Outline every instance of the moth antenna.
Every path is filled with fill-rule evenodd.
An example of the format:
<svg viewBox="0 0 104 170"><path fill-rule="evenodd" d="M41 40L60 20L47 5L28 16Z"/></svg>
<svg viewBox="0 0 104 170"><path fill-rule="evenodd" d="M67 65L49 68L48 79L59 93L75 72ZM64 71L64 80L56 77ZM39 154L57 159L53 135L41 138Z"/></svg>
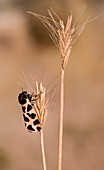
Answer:
<svg viewBox="0 0 104 170"><path fill-rule="evenodd" d="M18 84L22 91L23 92L24 91L20 83L16 80L17 84Z"/></svg>

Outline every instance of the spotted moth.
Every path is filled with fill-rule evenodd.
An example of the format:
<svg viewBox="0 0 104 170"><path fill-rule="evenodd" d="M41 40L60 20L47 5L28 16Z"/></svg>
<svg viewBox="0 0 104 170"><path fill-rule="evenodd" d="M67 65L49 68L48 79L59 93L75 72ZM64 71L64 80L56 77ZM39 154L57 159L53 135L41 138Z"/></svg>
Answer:
<svg viewBox="0 0 104 170"><path fill-rule="evenodd" d="M25 121L25 126L29 132L34 132L39 131L41 130L41 126L40 121L37 114L36 113L34 107L34 102L38 99L39 95L34 95L34 92L33 94L28 94L27 91L23 91L23 92L19 94L18 99L18 101L21 105L23 113L24 123ZM34 96L34 99L33 97Z"/></svg>

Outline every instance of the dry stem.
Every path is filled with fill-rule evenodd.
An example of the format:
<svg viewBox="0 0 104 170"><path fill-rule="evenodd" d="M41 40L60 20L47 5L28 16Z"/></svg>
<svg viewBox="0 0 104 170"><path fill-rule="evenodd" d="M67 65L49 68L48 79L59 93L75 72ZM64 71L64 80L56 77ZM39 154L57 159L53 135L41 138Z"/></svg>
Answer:
<svg viewBox="0 0 104 170"><path fill-rule="evenodd" d="M63 121L64 107L64 70L62 67L61 72L61 78L60 83L61 87L60 88L60 111L59 126L59 143L58 158L58 170L61 170L62 168L62 151L63 137Z"/></svg>
<svg viewBox="0 0 104 170"><path fill-rule="evenodd" d="M44 143L43 130L41 130L40 133L41 142L41 146L42 158L43 166L43 170L47 170L46 161L45 150Z"/></svg>

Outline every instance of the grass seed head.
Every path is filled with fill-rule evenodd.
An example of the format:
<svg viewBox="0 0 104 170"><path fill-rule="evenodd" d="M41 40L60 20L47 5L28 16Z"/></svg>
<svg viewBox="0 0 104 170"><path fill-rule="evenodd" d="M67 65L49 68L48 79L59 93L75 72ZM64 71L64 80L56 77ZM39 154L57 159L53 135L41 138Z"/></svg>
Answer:
<svg viewBox="0 0 104 170"><path fill-rule="evenodd" d="M48 17L38 14L31 12L27 12L29 13L36 16L38 18L39 18L44 25L48 30L49 31L49 35L52 40L58 49L59 49L62 61L61 64L61 68L64 70L68 62L71 51L73 45L76 41L84 29L86 25L90 20L90 16L88 16L88 18L83 21L84 11L85 13L86 6L85 6L82 11L80 15L76 20L74 24L72 24L72 14L68 16L66 23L65 25L63 21L64 20L61 20L57 14L56 14L52 8L49 9L51 10L48 10L49 17Z"/></svg>
<svg viewBox="0 0 104 170"><path fill-rule="evenodd" d="M35 111L40 121L41 126L43 126L44 123L46 119L47 113L48 99L47 97L46 99L46 90L41 81L41 83L37 83L36 81L36 93L37 97L39 93L40 94L36 101L35 100L34 107Z"/></svg>

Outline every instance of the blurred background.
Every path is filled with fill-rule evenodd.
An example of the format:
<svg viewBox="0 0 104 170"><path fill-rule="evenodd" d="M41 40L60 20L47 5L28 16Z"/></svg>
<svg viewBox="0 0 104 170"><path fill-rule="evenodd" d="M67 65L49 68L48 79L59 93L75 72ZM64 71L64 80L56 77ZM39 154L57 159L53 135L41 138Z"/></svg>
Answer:
<svg viewBox="0 0 104 170"><path fill-rule="evenodd" d="M23 69L26 76L33 89L34 85L30 75L32 75L34 81L42 81L46 87L49 87L59 72L60 64L60 57L58 51L48 36L48 32L38 19L26 12L27 11L32 11L43 15L47 15L47 10L51 6L60 17L65 21L72 10L73 16L73 20L79 16L82 10L83 3L86 3L87 9L93 18L94 17L100 14L103 16L89 23L73 47L69 62L66 69L65 82L65 102L64 125L63 156L63 170L104 170L104 17L103 13L104 7L104 0L76 0L53 0L47 1L37 0L0 0L0 170L42 170L40 143L40 137L38 133L34 134L28 133L25 129L20 106L17 101L18 94L22 91L20 87L19 88L18 81L25 90L29 90L28 85L24 82L24 78L21 70ZM57 158L58 136L59 110L59 76L54 83L52 88L56 89L54 101L56 105L49 114L44 129L44 134L46 150L47 162L49 170L57 170Z"/></svg>

